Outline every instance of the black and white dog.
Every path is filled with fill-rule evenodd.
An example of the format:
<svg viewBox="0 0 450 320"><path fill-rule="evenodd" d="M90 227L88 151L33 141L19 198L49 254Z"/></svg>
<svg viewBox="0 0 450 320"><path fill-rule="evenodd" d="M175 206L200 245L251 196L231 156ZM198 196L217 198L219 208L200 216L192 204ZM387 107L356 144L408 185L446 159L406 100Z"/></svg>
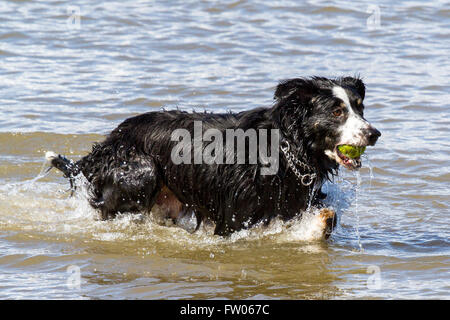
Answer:
<svg viewBox="0 0 450 320"><path fill-rule="evenodd" d="M338 150L338 145L373 146L381 134L363 118L365 86L361 79L350 77L332 79L314 77L292 79L282 82L277 86L274 97L275 103L271 108L259 108L238 113L217 114L209 113L190 113L179 111L160 111L150 112L127 119L108 135L104 141L93 146L92 151L76 163L52 152L47 152L46 157L53 167L59 168L71 182L75 176L82 173L89 183L90 204L100 212L103 219L113 218L119 212L149 212L157 206L166 217L176 221L187 215L196 215L197 229L204 220L215 223L215 234L226 236L233 232L260 223L267 223L276 216L286 220L300 215L312 203L320 207L320 200L326 196L320 190L322 183L337 173L339 164L353 171L361 166L360 158L349 159ZM209 146L205 141L195 141L195 125L200 122L203 135L208 129L214 129L225 136L227 130L255 131L268 130L277 133L278 141L272 139L262 148L260 142L262 136L258 136L256 146L258 150L256 161L246 154L244 163L230 161L206 163L194 159ZM267 164L260 151L264 151L276 157L276 167L272 174L262 174ZM324 210L326 235L330 234L335 222L334 213ZM216 144L213 154L230 154L229 143L230 137L226 143ZM182 141L173 138L173 133L181 128L190 138ZM174 155L184 154L190 161L184 162L174 161ZM250 150L252 142L248 140L245 150Z"/></svg>

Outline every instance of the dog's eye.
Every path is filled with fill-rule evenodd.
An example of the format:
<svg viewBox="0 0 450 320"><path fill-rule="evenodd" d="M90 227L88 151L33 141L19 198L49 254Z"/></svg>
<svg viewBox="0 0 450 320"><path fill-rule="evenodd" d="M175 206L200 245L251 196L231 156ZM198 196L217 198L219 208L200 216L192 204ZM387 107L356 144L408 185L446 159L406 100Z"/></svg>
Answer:
<svg viewBox="0 0 450 320"><path fill-rule="evenodd" d="M334 111L333 110L333 114L335 117L339 117L343 115L343 111L342 109L338 109Z"/></svg>

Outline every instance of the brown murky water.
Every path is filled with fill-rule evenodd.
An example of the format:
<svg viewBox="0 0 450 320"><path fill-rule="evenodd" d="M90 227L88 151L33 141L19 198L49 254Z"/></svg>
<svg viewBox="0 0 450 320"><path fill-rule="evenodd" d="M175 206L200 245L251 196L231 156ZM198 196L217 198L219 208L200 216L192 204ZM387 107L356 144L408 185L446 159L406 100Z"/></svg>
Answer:
<svg viewBox="0 0 450 320"><path fill-rule="evenodd" d="M143 1L107 1L93 5L90 1L6 1L0 2L0 298L67 299L165 299L194 298L333 299L378 298L448 299L450 288L449 212L450 170L449 155L450 77L449 48L450 7L448 2L362 2L358 4L281 1L271 4L254 1L150 3ZM308 221L275 222L269 228L238 232L229 239L218 238L203 230L193 235L176 228L159 226L146 216L125 214L112 221L98 221L81 193L69 198L67 181L55 172L38 180L45 152L51 150L76 159L86 154L93 144L128 116L162 107L190 110L235 111L271 104L274 86L279 79L313 75L334 76L360 73L367 83L366 116L384 133L377 146L369 150L359 175L343 171L333 184L327 184L329 204L339 211L340 219L338 229L327 242L311 239Z"/></svg>

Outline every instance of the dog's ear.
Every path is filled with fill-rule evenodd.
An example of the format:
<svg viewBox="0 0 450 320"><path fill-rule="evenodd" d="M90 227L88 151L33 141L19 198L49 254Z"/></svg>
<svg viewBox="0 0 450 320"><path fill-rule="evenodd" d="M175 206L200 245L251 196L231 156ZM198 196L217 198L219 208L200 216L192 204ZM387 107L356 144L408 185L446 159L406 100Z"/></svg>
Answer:
<svg viewBox="0 0 450 320"><path fill-rule="evenodd" d="M280 101L290 96L295 93L297 97L304 101L310 101L317 92L318 91L318 87L314 85L311 81L303 79L297 78L296 79L292 79L281 81L278 85L275 91L274 98L275 100Z"/></svg>
<svg viewBox="0 0 450 320"><path fill-rule="evenodd" d="M343 77L341 81L342 84L347 86L354 87L359 95L364 101L365 93L365 86L363 82L360 78L348 77Z"/></svg>

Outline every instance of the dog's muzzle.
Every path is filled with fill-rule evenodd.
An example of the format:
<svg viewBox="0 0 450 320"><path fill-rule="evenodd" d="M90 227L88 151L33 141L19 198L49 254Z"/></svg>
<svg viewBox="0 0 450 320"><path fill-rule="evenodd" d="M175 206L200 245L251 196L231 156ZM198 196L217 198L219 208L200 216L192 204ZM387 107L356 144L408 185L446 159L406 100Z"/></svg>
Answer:
<svg viewBox="0 0 450 320"><path fill-rule="evenodd" d="M363 130L363 133L367 140L367 145L372 146L374 146L378 139L381 135L381 132L375 128L371 126Z"/></svg>

